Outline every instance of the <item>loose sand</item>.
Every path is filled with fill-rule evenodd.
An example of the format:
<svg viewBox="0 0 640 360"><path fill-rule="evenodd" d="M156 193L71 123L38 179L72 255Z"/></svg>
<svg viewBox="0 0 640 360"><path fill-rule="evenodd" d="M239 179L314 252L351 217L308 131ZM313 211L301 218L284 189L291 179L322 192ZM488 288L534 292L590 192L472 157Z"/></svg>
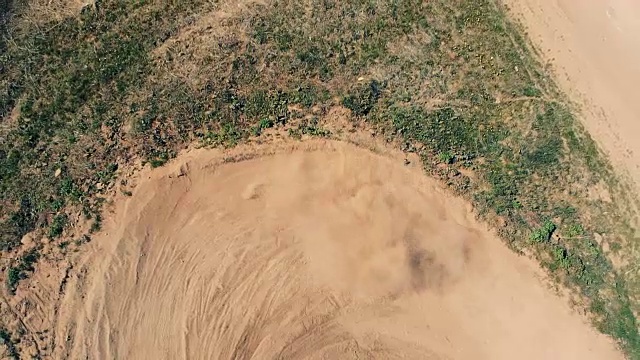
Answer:
<svg viewBox="0 0 640 360"><path fill-rule="evenodd" d="M503 0L512 10L513 15L523 21L533 42L541 51L543 58L553 64L560 84L583 108L582 121L594 138L620 169L629 174L636 186L640 190L640 65L640 2L633 0L609 0L599 1L577 0Z"/></svg>
<svg viewBox="0 0 640 360"><path fill-rule="evenodd" d="M336 359L341 358L472 359L622 359L612 342L598 333L544 284L542 272L532 261L511 252L491 232L474 220L468 204L449 195L424 175L417 162L405 166L401 155L381 155L346 143L315 140L221 153L213 150L197 150L186 153L164 168L144 172L132 197L117 200L103 232L89 246L77 269L89 269L70 277L56 319L54 358L85 359ZM234 154L234 161L221 160Z"/></svg>

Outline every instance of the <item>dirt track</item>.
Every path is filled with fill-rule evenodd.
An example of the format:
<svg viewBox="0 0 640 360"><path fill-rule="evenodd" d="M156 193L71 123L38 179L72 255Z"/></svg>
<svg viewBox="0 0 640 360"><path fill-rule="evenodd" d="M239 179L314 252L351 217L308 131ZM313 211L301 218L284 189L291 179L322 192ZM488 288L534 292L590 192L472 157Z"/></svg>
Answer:
<svg viewBox="0 0 640 360"><path fill-rule="evenodd" d="M582 120L593 137L608 154L614 163L630 176L640 191L640 102L637 97L640 78L640 2L631 0L584 1L574 0L503 0L512 10L513 14L523 22L533 42L542 52L543 58L553 64L560 84L583 108Z"/></svg>
<svg viewBox="0 0 640 360"><path fill-rule="evenodd" d="M312 141L265 148L235 150L235 159L252 158L223 164L219 152L201 150L188 153L166 167L144 173L133 197L117 201L114 216L107 221L104 233L92 243L83 261L89 272L70 279L57 319L55 357L103 359L241 359L356 358L461 359L621 359L612 342L596 332L545 286L535 263L514 254L474 219L466 203L449 196L425 176L418 165L403 166L402 157L382 156L345 143Z"/></svg>

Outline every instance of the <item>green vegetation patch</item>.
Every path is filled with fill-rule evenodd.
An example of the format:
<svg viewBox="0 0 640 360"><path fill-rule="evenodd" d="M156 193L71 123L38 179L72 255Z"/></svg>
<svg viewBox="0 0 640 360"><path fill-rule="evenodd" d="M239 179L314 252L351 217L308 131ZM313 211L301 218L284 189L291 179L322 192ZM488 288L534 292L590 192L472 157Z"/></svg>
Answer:
<svg viewBox="0 0 640 360"><path fill-rule="evenodd" d="M8 268L6 279L6 286L10 293L14 293L19 281L26 278L29 274L35 270L34 266L37 262L39 257L38 250L32 249L20 257L15 265Z"/></svg>
<svg viewBox="0 0 640 360"><path fill-rule="evenodd" d="M0 327L0 345L4 345L6 349L6 353L9 358L16 360L20 359L19 353L13 338L11 334L6 328Z"/></svg>

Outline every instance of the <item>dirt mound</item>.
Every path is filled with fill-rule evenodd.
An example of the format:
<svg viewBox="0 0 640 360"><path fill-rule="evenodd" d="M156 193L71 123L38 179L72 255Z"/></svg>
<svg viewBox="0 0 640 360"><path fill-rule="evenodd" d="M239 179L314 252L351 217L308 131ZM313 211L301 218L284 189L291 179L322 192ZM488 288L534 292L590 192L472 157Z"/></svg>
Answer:
<svg viewBox="0 0 640 360"><path fill-rule="evenodd" d="M327 141L307 141L266 149L239 149L230 155L204 149L185 154L169 166L146 173L131 198L117 203L113 218L106 220L104 234L91 243L89 253L83 261L89 272L71 278L57 316L55 351L56 358L129 359L167 359L198 358L221 359L373 358L454 359L621 359L611 342L597 333L544 285L535 264L514 254L475 220L465 202L450 197L424 176L418 165L404 165L401 158L382 156L346 143Z"/></svg>

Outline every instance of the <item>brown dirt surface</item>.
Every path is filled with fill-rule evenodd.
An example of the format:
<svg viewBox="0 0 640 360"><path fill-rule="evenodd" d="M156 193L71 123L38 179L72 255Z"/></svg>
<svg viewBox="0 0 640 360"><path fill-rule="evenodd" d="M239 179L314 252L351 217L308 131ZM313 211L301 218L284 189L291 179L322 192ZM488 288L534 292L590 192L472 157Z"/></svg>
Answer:
<svg viewBox="0 0 640 360"><path fill-rule="evenodd" d="M503 0L511 9L514 16L522 21L536 47L540 50L544 59L552 64L556 71L559 84L580 104L583 110L581 119L591 134L618 167L630 176L636 187L640 190L640 120L640 104L637 100L637 85L640 81L640 31L640 2L624 0L590 1L560 0Z"/></svg>
<svg viewBox="0 0 640 360"><path fill-rule="evenodd" d="M71 269L54 276L41 267L34 280L40 290L30 289L28 324L30 333L38 333L38 319L53 320L51 342L38 345L41 354L51 350L51 358L130 359L303 359L340 358L473 359L622 359L614 344L596 331L546 284L543 273L533 261L513 254L493 233L476 221L468 203L450 195L433 180L426 178L418 161L404 161L404 155L378 149L373 151L340 141L309 140L300 142L280 141L270 145L244 145L232 150L190 150L163 168L139 172L133 196L116 197L101 233L70 261ZM43 290L47 283L64 284L49 292ZM13 302L25 298L19 291Z"/></svg>

